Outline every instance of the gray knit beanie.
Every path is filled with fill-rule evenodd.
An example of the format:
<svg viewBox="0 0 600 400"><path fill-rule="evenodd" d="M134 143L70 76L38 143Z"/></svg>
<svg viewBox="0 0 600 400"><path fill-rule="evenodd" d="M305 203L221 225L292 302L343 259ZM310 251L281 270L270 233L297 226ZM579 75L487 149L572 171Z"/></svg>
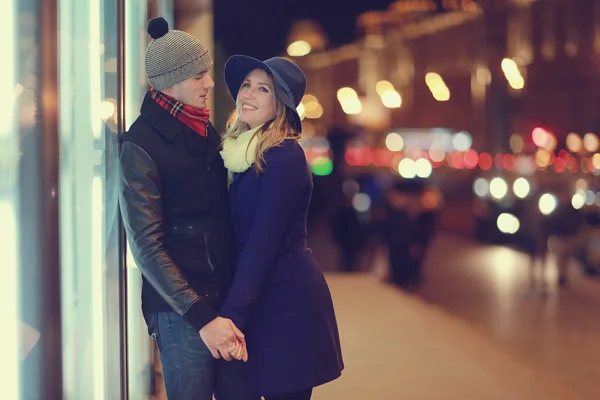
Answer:
<svg viewBox="0 0 600 400"><path fill-rule="evenodd" d="M206 47L197 39L188 33L177 30L169 30L168 22L164 18L160 17L151 20L148 25L147 30L152 39L146 50L145 59L145 70L151 86L157 91L161 91L200 73L211 69L213 64L212 58Z"/></svg>

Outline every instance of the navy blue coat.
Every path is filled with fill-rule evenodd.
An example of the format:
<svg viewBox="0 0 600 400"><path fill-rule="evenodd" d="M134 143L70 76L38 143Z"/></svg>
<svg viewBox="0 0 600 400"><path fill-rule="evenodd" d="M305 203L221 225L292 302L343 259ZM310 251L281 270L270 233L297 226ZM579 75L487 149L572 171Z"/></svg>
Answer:
<svg viewBox="0 0 600 400"><path fill-rule="evenodd" d="M254 396L288 393L324 384L340 376L343 366L338 330L331 295L323 275L306 245L306 219L313 187L312 178L303 149L295 140L286 140L279 146L267 151L265 170L259 175L253 167L242 173L235 174L230 189L231 209L238 240L239 257L233 285L220 314L231 319L246 335L249 359L245 367L248 390Z"/></svg>

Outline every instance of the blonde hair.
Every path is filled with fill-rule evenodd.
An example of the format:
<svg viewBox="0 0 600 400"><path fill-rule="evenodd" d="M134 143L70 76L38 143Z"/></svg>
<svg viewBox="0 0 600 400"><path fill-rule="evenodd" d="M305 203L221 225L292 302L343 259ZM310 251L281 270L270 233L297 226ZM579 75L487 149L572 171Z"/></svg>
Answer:
<svg viewBox="0 0 600 400"><path fill-rule="evenodd" d="M302 134L293 127L293 112L287 107L275 96L276 104L274 116L255 132L249 143L255 140L258 140L255 152L255 170L259 173L263 172L265 167L265 155L268 150L281 144L284 140L288 139L299 140ZM236 138L244 132L250 130L250 126L244 122L239 120L239 111L237 116L229 119L223 139ZM238 106L236 100L236 111Z"/></svg>

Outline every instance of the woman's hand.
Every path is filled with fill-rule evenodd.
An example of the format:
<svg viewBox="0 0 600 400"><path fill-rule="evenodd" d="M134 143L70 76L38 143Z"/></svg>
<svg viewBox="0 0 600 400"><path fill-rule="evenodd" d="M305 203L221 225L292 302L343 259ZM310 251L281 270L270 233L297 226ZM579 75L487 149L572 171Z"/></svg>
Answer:
<svg viewBox="0 0 600 400"><path fill-rule="evenodd" d="M245 362L248 360L248 355L245 343L242 343L242 342L238 340L234 342L232 346L227 349L228 353L234 358L238 360L241 360Z"/></svg>

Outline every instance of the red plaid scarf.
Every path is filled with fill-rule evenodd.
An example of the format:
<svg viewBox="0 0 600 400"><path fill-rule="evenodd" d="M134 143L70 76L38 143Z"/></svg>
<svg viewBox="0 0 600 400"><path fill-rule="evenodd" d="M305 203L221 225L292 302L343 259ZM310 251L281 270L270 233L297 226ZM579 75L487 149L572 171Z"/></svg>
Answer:
<svg viewBox="0 0 600 400"><path fill-rule="evenodd" d="M161 92L150 89L151 96L155 101L159 105L180 121L204 137L206 136L206 128L209 118L211 112L207 109L199 109L186 105L167 95Z"/></svg>

